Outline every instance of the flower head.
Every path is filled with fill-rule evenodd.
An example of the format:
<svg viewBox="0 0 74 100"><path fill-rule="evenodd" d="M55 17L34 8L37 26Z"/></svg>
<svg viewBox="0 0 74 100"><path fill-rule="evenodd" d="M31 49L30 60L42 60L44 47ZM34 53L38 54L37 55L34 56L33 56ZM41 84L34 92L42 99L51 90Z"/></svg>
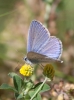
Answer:
<svg viewBox="0 0 74 100"><path fill-rule="evenodd" d="M19 71L20 73L21 74L28 77L29 76L31 76L34 70L34 68L28 64L24 64L20 69Z"/></svg>
<svg viewBox="0 0 74 100"><path fill-rule="evenodd" d="M43 74L47 77L51 79L53 79L55 71L52 65L51 64L47 64L44 68L43 70Z"/></svg>

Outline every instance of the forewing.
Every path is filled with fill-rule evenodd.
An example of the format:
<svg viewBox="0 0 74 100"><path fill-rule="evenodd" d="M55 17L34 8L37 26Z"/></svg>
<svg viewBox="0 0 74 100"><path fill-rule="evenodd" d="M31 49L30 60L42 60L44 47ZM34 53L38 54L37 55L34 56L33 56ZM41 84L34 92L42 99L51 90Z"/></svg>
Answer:
<svg viewBox="0 0 74 100"><path fill-rule="evenodd" d="M47 63L58 62L62 62L60 60L52 58L50 58L44 55L37 53L33 52L29 52L27 55L28 60L29 60L33 63Z"/></svg>
<svg viewBox="0 0 74 100"><path fill-rule="evenodd" d="M59 39L54 36L50 36L50 39L46 41L48 42L44 45L42 46L44 47L40 48L39 49L37 52L38 53L45 55L50 58L57 59L59 59L62 53L62 43Z"/></svg>
<svg viewBox="0 0 74 100"><path fill-rule="evenodd" d="M36 21L32 21L29 29L28 38L27 51L27 52L34 51L32 52L36 52L40 49L38 48L41 48L44 43L46 43L46 42L49 38L50 35L48 31L40 22Z"/></svg>

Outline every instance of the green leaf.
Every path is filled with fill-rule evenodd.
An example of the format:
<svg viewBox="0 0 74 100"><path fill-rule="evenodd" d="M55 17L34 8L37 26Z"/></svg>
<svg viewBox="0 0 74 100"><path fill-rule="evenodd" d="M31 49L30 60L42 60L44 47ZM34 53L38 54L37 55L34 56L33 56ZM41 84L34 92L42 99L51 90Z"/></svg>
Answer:
<svg viewBox="0 0 74 100"><path fill-rule="evenodd" d="M33 100L41 100L41 94L40 96L39 92ZM30 91L29 94L31 98L35 93L35 91Z"/></svg>
<svg viewBox="0 0 74 100"><path fill-rule="evenodd" d="M23 94L20 94L17 98L17 100L22 99L23 98Z"/></svg>
<svg viewBox="0 0 74 100"><path fill-rule="evenodd" d="M30 97L28 93L25 97L27 99L25 100L30 100Z"/></svg>
<svg viewBox="0 0 74 100"><path fill-rule="evenodd" d="M16 93L14 94L15 96L16 99L19 95L19 93Z"/></svg>
<svg viewBox="0 0 74 100"><path fill-rule="evenodd" d="M34 89L42 84L42 82L40 82L36 84L34 88Z"/></svg>
<svg viewBox="0 0 74 100"><path fill-rule="evenodd" d="M29 96L32 97L34 95L35 91L29 91Z"/></svg>
<svg viewBox="0 0 74 100"><path fill-rule="evenodd" d="M45 83L39 92L41 93L46 91L50 90L50 86ZM41 85L43 83L41 82L37 84L36 84L34 89L35 89L36 92Z"/></svg>
<svg viewBox="0 0 74 100"><path fill-rule="evenodd" d="M16 74L12 72L12 73L7 74L12 78L13 78L14 86L17 91L20 91L23 84L23 81L21 77Z"/></svg>
<svg viewBox="0 0 74 100"><path fill-rule="evenodd" d="M29 91L29 95L30 95L30 97L32 98L33 95L35 95L35 97L34 100L40 100L41 99L41 97L39 93L42 93L42 92L48 91L50 89L50 86L48 85L46 83L42 86L42 82L39 83L35 85L35 87L33 88L33 90ZM36 96L35 93L36 93ZM41 86L42 86L42 87Z"/></svg>
<svg viewBox="0 0 74 100"><path fill-rule="evenodd" d="M41 100L41 95L39 94L37 94L37 100Z"/></svg>
<svg viewBox="0 0 74 100"><path fill-rule="evenodd" d="M12 72L8 74L11 78L14 78L14 76L18 76L16 73ZM19 77L21 78L20 75Z"/></svg>
<svg viewBox="0 0 74 100"><path fill-rule="evenodd" d="M8 84L5 83L1 85L0 88L0 89L4 89L13 90L14 92L18 92L17 91L14 87L8 85Z"/></svg>
<svg viewBox="0 0 74 100"><path fill-rule="evenodd" d="M45 83L42 88L40 92L40 93L50 90L50 86L49 85Z"/></svg>
<svg viewBox="0 0 74 100"><path fill-rule="evenodd" d="M27 99L25 100L30 100L30 96L27 94L24 98L23 94L19 94L15 93L16 99L19 100L19 99L23 100Z"/></svg>
<svg viewBox="0 0 74 100"><path fill-rule="evenodd" d="M38 100L36 96L33 100Z"/></svg>

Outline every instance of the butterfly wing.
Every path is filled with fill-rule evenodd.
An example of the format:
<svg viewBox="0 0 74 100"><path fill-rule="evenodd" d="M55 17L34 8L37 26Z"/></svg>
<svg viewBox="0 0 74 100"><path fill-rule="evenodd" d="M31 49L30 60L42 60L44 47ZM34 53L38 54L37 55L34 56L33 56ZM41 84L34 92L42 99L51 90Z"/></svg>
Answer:
<svg viewBox="0 0 74 100"><path fill-rule="evenodd" d="M48 58L55 59L59 59L62 53L62 44L60 40L54 36L50 36L50 33L48 31L40 22L36 21L32 21L31 25L30 26L28 40L28 47L27 48L28 52L32 52L30 51L34 52L47 56Z"/></svg>
<svg viewBox="0 0 74 100"><path fill-rule="evenodd" d="M40 22L36 21L32 21L29 29L28 38L27 51L27 52L34 51L32 52L36 52L40 49L38 48L42 48L41 47L45 42L46 44L46 42L49 38L50 37L50 33L48 31Z"/></svg>
<svg viewBox="0 0 74 100"><path fill-rule="evenodd" d="M50 39L46 41L48 42L40 48L38 48L40 49L36 52L47 56L50 58L59 59L62 53L62 43L59 39L54 36L50 36Z"/></svg>
<svg viewBox="0 0 74 100"><path fill-rule="evenodd" d="M34 52L29 52L27 55L28 60L29 60L33 63L48 63L57 62L61 62L61 60L56 59L47 57L47 56Z"/></svg>

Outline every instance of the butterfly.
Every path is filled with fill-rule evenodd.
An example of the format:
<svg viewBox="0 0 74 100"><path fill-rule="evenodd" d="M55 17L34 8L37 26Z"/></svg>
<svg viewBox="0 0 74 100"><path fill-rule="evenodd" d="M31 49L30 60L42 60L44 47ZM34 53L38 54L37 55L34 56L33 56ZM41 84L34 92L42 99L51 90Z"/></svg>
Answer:
<svg viewBox="0 0 74 100"><path fill-rule="evenodd" d="M62 62L60 59L62 52L63 48L62 50L62 43L59 39L54 36L50 36L50 34L47 28L43 25L42 24L41 22L34 20L33 20L30 25L29 31L28 34L27 49L27 55L24 59L27 64L40 63L48 63L59 62L63 63Z"/></svg>

